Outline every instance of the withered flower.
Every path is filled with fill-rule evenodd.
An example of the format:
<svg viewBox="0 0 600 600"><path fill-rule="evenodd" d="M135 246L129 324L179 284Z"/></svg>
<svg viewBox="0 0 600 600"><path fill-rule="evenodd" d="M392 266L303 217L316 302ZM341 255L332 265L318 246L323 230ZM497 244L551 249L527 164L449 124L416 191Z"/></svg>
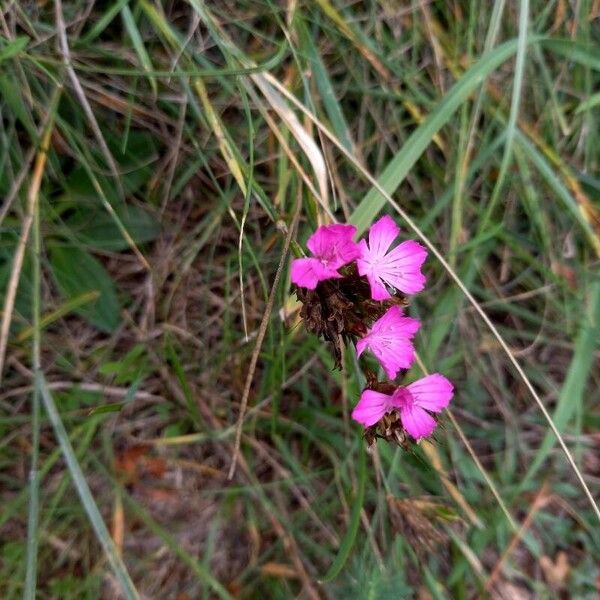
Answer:
<svg viewBox="0 0 600 600"><path fill-rule="evenodd" d="M434 499L427 497L408 498L402 499L389 495L387 499L391 523L394 530L405 537L409 543L419 555L426 553L439 553L440 546L448 542L448 535L435 526L435 524L451 520L448 516L450 512L446 505Z"/></svg>
<svg viewBox="0 0 600 600"><path fill-rule="evenodd" d="M383 303L371 301L368 281L357 273L356 265L352 264L341 269L341 277L324 280L316 284L315 289L296 287L296 295L303 305L300 314L308 331L332 343L336 367L341 368L342 343L355 343L357 339L367 335L368 331L367 323L382 316L387 308L395 304L402 304L404 300L395 298Z"/></svg>

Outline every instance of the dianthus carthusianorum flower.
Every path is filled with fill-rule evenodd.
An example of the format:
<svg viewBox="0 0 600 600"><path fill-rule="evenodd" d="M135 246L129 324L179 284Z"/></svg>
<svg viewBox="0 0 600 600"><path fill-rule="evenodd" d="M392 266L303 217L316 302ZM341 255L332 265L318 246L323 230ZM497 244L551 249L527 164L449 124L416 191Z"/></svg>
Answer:
<svg viewBox="0 0 600 600"><path fill-rule="evenodd" d="M449 403L453 395L453 387L449 380L439 374L432 374L416 381L405 387L399 387L390 395L370 389L364 390L358 403L352 413L352 418L367 427L375 425L384 415L393 411L398 411L400 415L400 421L405 431L416 440L429 436L434 430L437 424L435 420L429 413L437 413L442 411Z"/></svg>
<svg viewBox="0 0 600 600"><path fill-rule="evenodd" d="M419 243L412 241L406 241L401 243L393 249L389 250L400 230L391 217L385 215L370 227L368 238L368 243L364 240L359 241L360 255L357 260L358 273L367 277L371 288L371 295L374 300L385 300L391 297L386 285L396 289L406 294L413 294L421 291L425 284L425 277L421 272L421 267L427 256L427 251Z"/></svg>
<svg viewBox="0 0 600 600"><path fill-rule="evenodd" d="M399 388L394 381L400 372L411 367L416 357L413 340L422 323L403 314L403 307L408 305L407 295L422 291L426 277L420 272L428 251L415 241L405 241L393 247L400 230L391 217L386 215L369 227L368 240L353 241L357 229L351 225L336 224L319 227L306 243L312 256L294 259L291 266L291 278L297 298L301 303L300 315L307 330L331 344L335 367L342 368L345 344L354 344L358 358L367 350L374 355L385 371L388 381L379 381L376 374L362 360L360 366L368 383L351 415L366 428L364 434L369 446L380 437L408 449L408 437L417 441L432 434L437 423L431 413L439 413L447 406L453 395L453 385L440 374L431 375Z"/></svg>
<svg viewBox="0 0 600 600"><path fill-rule="evenodd" d="M357 341L356 348L359 357L367 347L381 363L389 379L394 379L401 369L408 369L414 361L415 355L412 339L420 327L420 321L403 315L401 308L397 306L391 306L384 315L373 323L366 336Z"/></svg>
<svg viewBox="0 0 600 600"><path fill-rule="evenodd" d="M307 241L307 245L313 257L294 259L291 266L291 281L298 286L314 290L319 282L324 280L343 277L338 272L339 268L357 259L360 254L359 246L352 239L357 230L355 226L341 224L335 224L319 227Z"/></svg>

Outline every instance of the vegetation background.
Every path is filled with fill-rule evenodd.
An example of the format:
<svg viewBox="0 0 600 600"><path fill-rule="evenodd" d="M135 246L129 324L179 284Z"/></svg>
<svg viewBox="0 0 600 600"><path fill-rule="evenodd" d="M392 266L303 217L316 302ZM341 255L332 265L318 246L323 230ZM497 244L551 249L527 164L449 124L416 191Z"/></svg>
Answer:
<svg viewBox="0 0 600 600"><path fill-rule="evenodd" d="M597 497L600 481L600 279L600 134L600 3L596 0L504 1L180 0L4 0L0 14L0 301L0 597L5 598L475 598L598 598L600 583ZM360 428L347 418L360 386L350 351L342 371L333 370L329 348L303 331L289 283L289 241L302 245L315 226L334 217L365 229L384 210L395 216L407 237L418 237L397 209L409 216L447 263L431 254L426 266L429 287L411 303L410 312L424 321L417 343L422 369L444 371L458 391L433 440L408 451L380 442L366 454ZM228 480L245 386L250 386L237 469ZM548 410L561 434L559 445L539 404ZM456 283L457 276L472 295L470 302Z"/></svg>

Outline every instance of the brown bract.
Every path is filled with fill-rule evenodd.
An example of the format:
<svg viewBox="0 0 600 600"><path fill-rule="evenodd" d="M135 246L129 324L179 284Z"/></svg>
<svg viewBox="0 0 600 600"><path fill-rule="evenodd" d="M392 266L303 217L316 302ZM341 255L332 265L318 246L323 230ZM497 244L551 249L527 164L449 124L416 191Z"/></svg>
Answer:
<svg viewBox="0 0 600 600"><path fill-rule="evenodd" d="M308 331L331 343L333 350L336 369L342 367L342 343L354 342L365 335L371 323L382 316L389 307L395 304L406 305L404 297L397 296L383 302L371 300L370 286L366 278L359 275L354 263L341 269L342 279L331 279L320 282L314 290L297 287L294 292L303 305L300 314Z"/></svg>
<svg viewBox="0 0 600 600"><path fill-rule="evenodd" d="M448 511L444 505L435 499L423 498L407 498L401 499L390 495L387 499L391 523L394 531L404 536L412 546L418 556L422 557L427 554L435 553L439 555L441 550L448 541L448 536L436 525L441 522L447 521L446 515Z"/></svg>
<svg viewBox="0 0 600 600"><path fill-rule="evenodd" d="M389 442L394 443L401 447L405 450L409 449L410 443L402 425L398 411L393 411L386 414L374 425L365 429L365 439L370 447L375 442L377 438L382 438Z"/></svg>

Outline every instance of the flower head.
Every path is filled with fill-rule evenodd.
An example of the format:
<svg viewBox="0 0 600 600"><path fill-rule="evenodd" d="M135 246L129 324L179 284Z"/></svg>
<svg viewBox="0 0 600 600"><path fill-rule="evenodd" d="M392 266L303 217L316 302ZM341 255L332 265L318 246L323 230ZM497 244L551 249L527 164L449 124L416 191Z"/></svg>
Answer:
<svg viewBox="0 0 600 600"><path fill-rule="evenodd" d="M368 243L364 240L359 241L360 255L357 261L358 270L360 274L366 276L370 284L372 299L377 300L383 300L391 298L385 284L406 294L411 294L421 291L425 284L425 278L420 269L427 255L425 248L416 242L412 241L403 242L393 249L388 250L400 232L399 228L389 216L385 215L372 225L369 230Z"/></svg>
<svg viewBox="0 0 600 600"><path fill-rule="evenodd" d="M434 430L437 424L435 420L429 413L438 413L448 405L453 395L453 387L449 380L439 374L432 374L416 381L405 387L399 387L390 395L378 392L370 389L364 390L358 403L352 413L352 418L367 427L373 426L387 413L395 410L399 411L402 425L405 431L416 440L429 436Z"/></svg>
<svg viewBox="0 0 600 600"><path fill-rule="evenodd" d="M333 278L342 278L337 269L359 257L361 251L352 238L356 232L356 226L341 224L335 224L326 226L320 226L308 240L307 245L313 256L308 258L300 258L293 260L291 268L291 281L298 286L314 290L320 281Z"/></svg>
<svg viewBox="0 0 600 600"><path fill-rule="evenodd" d="M397 306L391 306L383 316L373 323L366 336L359 340L356 345L358 357L367 348L376 356L390 379L394 379L400 369L408 369L414 361L414 349L411 340L420 327L420 321L402 315L402 310Z"/></svg>

